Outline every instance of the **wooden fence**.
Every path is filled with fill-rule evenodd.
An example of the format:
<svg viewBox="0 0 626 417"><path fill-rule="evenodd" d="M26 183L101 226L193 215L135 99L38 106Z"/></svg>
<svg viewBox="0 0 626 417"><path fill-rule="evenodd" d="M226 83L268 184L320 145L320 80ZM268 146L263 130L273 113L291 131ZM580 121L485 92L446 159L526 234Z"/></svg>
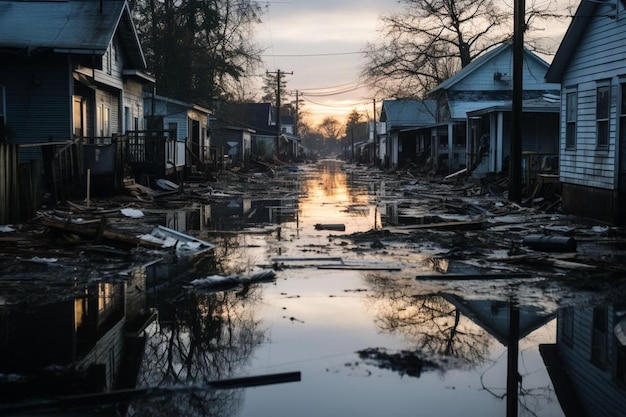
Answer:
<svg viewBox="0 0 626 417"><path fill-rule="evenodd" d="M0 225L18 223L30 219L34 217L40 201L39 191L40 189L41 165L36 162L26 162L20 163L19 145L13 144L0 143Z"/></svg>

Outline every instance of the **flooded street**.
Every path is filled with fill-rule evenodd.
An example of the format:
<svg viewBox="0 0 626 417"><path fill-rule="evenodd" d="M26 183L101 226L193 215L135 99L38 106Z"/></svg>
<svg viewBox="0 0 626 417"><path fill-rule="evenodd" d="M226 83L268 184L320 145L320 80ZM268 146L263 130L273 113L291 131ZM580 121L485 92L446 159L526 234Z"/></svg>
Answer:
<svg viewBox="0 0 626 417"><path fill-rule="evenodd" d="M358 167L346 168L338 161L324 161L288 172L272 194L251 197L233 192L210 204L195 205L165 216L166 227L185 225L183 231L215 245L215 249L192 259L193 274L163 282L165 265L148 263L125 279L126 287L146 288L144 301L153 317L135 331L139 337L122 350L98 348L100 341L90 344L97 363L116 362L119 354L127 357L116 371L98 367L91 372L113 372L129 381L130 395L119 401L112 414L135 416L382 416L538 416L619 415L626 407L626 351L624 344L626 306L600 291L565 287L551 278L570 274L532 265L528 268L497 261L519 228L519 221L493 220L489 238L480 231L422 230L418 227L430 213L417 202L410 207L402 202L413 194L431 192L412 180L410 194L391 179ZM46 311L28 312L33 318L29 322L3 304L4 369L10 368L6 355L50 367L62 354L31 346L26 354L15 354L7 337L29 339L25 327L45 320ZM263 384L230 390L210 383L245 377L267 377ZM124 303L128 315L130 303L116 297L115 284L110 283L97 307L103 312L108 304ZM54 314L77 315L79 303L73 302ZM596 239L579 247L580 254L598 251ZM83 361L78 344L59 345L58 350L69 349ZM439 212L439 217L466 222L473 219ZM158 395L140 390L155 387L167 389ZM74 341L86 323L75 322ZM11 374L1 369L5 385ZM94 337L104 336L101 325ZM20 414L15 407L7 415ZM548 221L556 227L557 216Z"/></svg>

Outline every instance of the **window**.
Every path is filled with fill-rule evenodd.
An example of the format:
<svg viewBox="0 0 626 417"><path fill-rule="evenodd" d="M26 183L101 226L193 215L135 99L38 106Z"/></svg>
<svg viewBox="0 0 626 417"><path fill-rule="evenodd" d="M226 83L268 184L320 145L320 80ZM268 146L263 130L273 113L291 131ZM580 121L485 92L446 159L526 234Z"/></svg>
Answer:
<svg viewBox="0 0 626 417"><path fill-rule="evenodd" d="M626 143L626 82L620 85L621 92L620 96L621 96L619 115L619 136L620 136L619 140L620 146L624 146ZM626 154L622 148L622 154L626 155Z"/></svg>
<svg viewBox="0 0 626 417"><path fill-rule="evenodd" d="M101 138L107 137L111 137L110 124L110 109L103 104L97 107L97 136Z"/></svg>
<svg viewBox="0 0 626 417"><path fill-rule="evenodd" d="M561 327L562 334L562 338L563 342L569 346L573 346L574 313L574 309L571 307L567 307L562 310L562 329Z"/></svg>
<svg viewBox="0 0 626 417"><path fill-rule="evenodd" d="M0 86L0 140L4 140L6 138L7 134L5 130L5 118L6 120L5 111L5 90L4 86Z"/></svg>
<svg viewBox="0 0 626 417"><path fill-rule="evenodd" d="M577 92L570 92L566 94L566 148L571 149L575 148L576 142L576 129L577 107Z"/></svg>
<svg viewBox="0 0 626 417"><path fill-rule="evenodd" d="M609 124L610 102L610 85L603 85L596 88L596 123L597 147L602 148L608 147L609 141Z"/></svg>
<svg viewBox="0 0 626 417"><path fill-rule="evenodd" d="M112 74L112 46L108 48L106 52L106 73L110 75Z"/></svg>
<svg viewBox="0 0 626 417"><path fill-rule="evenodd" d="M592 343L591 350L591 362L604 369L607 362L607 346L608 324L607 309L602 307L597 307L593 309Z"/></svg>

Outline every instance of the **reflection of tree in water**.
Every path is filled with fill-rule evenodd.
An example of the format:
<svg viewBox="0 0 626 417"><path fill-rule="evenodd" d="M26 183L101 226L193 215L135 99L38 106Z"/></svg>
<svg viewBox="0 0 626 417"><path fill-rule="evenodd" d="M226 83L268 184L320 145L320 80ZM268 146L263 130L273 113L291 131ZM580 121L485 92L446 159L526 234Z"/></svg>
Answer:
<svg viewBox="0 0 626 417"><path fill-rule="evenodd" d="M460 311L452 304L439 295L430 294L426 295L416 295L392 279L383 276L369 275L367 280L373 290L368 298L368 302L372 303L372 310L377 312L377 325L383 331L389 333L395 333L403 335L413 348L429 358L454 358L460 360L465 365L475 366L487 360L491 341L489 334L470 320L461 315ZM454 362L449 365L454 366Z"/></svg>
<svg viewBox="0 0 626 417"><path fill-rule="evenodd" d="M165 316L150 327L142 364L138 376L137 387L148 387L186 386L238 376L254 350L262 341L264 336L253 316L253 309L246 305L257 296L258 287L251 287L244 297L233 292L223 292L207 294L189 294L172 301ZM133 404L130 416L224 416L236 414L243 400L243 390L207 390Z"/></svg>

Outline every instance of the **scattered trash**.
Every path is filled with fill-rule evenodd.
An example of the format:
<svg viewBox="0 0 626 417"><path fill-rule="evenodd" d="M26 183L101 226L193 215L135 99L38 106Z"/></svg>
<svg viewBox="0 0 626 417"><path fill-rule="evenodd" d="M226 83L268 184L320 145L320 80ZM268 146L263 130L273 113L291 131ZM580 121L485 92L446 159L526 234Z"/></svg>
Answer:
<svg viewBox="0 0 626 417"><path fill-rule="evenodd" d="M217 275L213 275L202 278L195 279L189 283L191 288L205 289L210 288L223 290L237 287L241 285L248 285L253 283L268 282L274 281L276 277L276 273L271 270L266 270L249 276L233 275L225 276Z"/></svg>
<svg viewBox="0 0 626 417"><path fill-rule="evenodd" d="M125 209L121 209L121 212L124 216L132 218L140 218L144 216L144 214L142 211L135 209L127 208L123 208Z"/></svg>
<svg viewBox="0 0 626 417"><path fill-rule="evenodd" d="M345 225L343 224L316 224L315 227L316 230L326 230L341 231L345 231Z"/></svg>
<svg viewBox="0 0 626 417"><path fill-rule="evenodd" d="M156 186L160 188L165 191L175 191L179 190L180 186L168 180L164 179L157 179L155 182Z"/></svg>
<svg viewBox="0 0 626 417"><path fill-rule="evenodd" d="M523 245L535 250L552 252L550 251L561 252L575 252L577 248L577 244L575 239L567 236L549 235L530 235L523 238Z"/></svg>
<svg viewBox="0 0 626 417"><path fill-rule="evenodd" d="M4 225L0 226L0 232L5 233L14 232L15 230L15 229L8 225Z"/></svg>

